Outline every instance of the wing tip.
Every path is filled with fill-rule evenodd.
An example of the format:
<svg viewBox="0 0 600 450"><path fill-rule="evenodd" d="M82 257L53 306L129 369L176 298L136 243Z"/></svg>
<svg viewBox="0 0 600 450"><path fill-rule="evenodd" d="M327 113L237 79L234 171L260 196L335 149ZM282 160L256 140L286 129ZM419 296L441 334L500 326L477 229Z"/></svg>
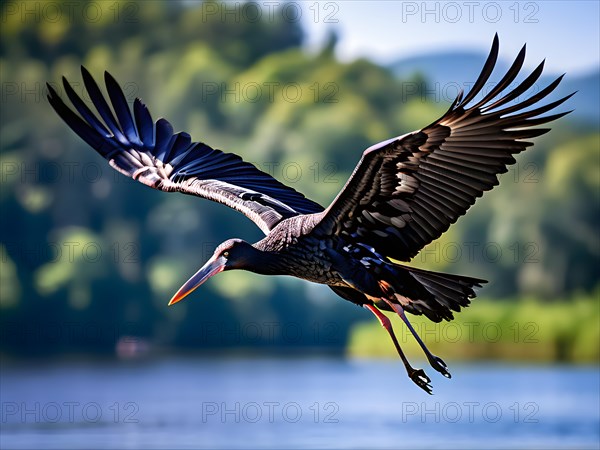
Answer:
<svg viewBox="0 0 600 450"><path fill-rule="evenodd" d="M106 70L105 70L103 74L106 85L108 89L120 86L112 74Z"/></svg>
<svg viewBox="0 0 600 450"><path fill-rule="evenodd" d="M82 66L81 64L80 69L81 74L85 81L86 78L94 79L93 78L91 74L87 68L83 65Z"/></svg>
<svg viewBox="0 0 600 450"><path fill-rule="evenodd" d="M498 51L499 47L499 37L498 32L495 32L493 39L492 45L491 50L492 48L492 52L497 51Z"/></svg>
<svg viewBox="0 0 600 450"><path fill-rule="evenodd" d="M476 81L470 90L461 102L460 105L465 106L473 100L481 90L488 80L496 65L499 53L499 41L498 34L496 31L490 52Z"/></svg>
<svg viewBox="0 0 600 450"><path fill-rule="evenodd" d="M46 81L46 85L48 92L47 96L48 100L50 100L54 98L58 98L58 95L55 90L48 81L47 83Z"/></svg>

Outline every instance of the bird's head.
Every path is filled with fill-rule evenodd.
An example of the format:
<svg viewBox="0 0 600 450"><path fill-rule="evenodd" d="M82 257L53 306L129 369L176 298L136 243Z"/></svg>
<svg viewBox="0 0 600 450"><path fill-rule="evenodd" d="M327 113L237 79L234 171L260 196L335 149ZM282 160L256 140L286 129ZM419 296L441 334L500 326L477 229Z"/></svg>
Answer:
<svg viewBox="0 0 600 450"><path fill-rule="evenodd" d="M231 239L224 242L218 246L212 256L177 292L169 302L169 306L174 304L180 301L206 281L210 277L219 273L225 270L240 269L244 269L249 263L254 253L258 251L248 243L240 239Z"/></svg>

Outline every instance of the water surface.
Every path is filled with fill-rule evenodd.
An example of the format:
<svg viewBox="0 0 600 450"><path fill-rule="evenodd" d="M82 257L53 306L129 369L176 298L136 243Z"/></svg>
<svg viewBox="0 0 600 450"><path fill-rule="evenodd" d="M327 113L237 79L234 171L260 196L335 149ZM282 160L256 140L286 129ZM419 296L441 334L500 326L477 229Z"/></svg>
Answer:
<svg viewBox="0 0 600 450"><path fill-rule="evenodd" d="M497 364L451 365L453 379L447 380L430 369L435 395L430 397L407 380L402 364L396 361L352 360L329 358L215 358L176 357L166 359L142 361L55 361L44 363L3 363L0 387L2 410L0 447L7 448L402 448L598 448L600 444L600 375L598 367L501 365Z"/></svg>

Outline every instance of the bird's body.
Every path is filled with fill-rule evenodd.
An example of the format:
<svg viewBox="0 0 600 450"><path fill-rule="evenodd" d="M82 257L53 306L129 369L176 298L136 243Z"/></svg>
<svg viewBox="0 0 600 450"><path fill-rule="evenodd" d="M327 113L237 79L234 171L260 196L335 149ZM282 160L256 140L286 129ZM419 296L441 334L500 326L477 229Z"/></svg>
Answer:
<svg viewBox="0 0 600 450"><path fill-rule="evenodd" d="M263 275L289 275L312 282L340 288L352 289L364 295L355 297L350 300L360 306L370 302L379 302L381 297L390 296L392 301L397 301L390 292L390 287L395 287L399 292L418 289L418 285L409 274L414 273L425 274L429 272L407 267L394 263L371 247L351 242L338 235L327 236L314 233L314 228L322 221L323 212L309 215L302 215L283 220L264 238L251 246L240 240L233 240L233 245L243 245L248 258L234 268L241 270L246 270ZM472 279L474 284L485 281ZM386 304L382 309L391 310ZM436 322L442 318L432 317ZM224 248L232 248L229 244Z"/></svg>
<svg viewBox="0 0 600 450"><path fill-rule="evenodd" d="M467 306L485 280L427 271L400 264L409 261L426 245L440 236L486 191L498 184L498 175L507 171L507 166L515 162L513 155L533 144L524 140L544 134L550 129L535 127L556 119L567 113L540 116L564 102L569 96L533 109L529 108L553 92L562 77L525 100L510 103L531 88L542 74L543 62L515 88L508 90L524 64L525 46L500 82L476 102L475 97L481 92L493 69L498 55L498 40L496 35L490 54L479 77L467 95L460 94L442 117L423 129L381 142L367 149L347 183L326 209L235 155L215 150L203 143L192 142L188 133L174 133L171 125L163 118L154 123L145 105L137 98L133 105L133 114L117 82L106 72L105 79L112 110L91 75L81 68L85 86L102 122L63 79L66 93L79 114L75 114L49 85L49 101L56 111L74 131L101 154L116 170L153 188L169 192L176 191L220 202L244 214L258 225L266 237L253 245L234 238L219 245L208 262L179 289L169 304L178 302L212 276L224 270L246 270L264 275L288 275L329 286L339 296L371 311L387 330L412 380L431 394L430 380L422 369L413 369L398 344L389 320L380 310L391 311L399 315L419 343L433 368L445 376L451 377L444 362L428 350L408 321L404 311L425 316L435 322L453 319L453 313Z"/></svg>

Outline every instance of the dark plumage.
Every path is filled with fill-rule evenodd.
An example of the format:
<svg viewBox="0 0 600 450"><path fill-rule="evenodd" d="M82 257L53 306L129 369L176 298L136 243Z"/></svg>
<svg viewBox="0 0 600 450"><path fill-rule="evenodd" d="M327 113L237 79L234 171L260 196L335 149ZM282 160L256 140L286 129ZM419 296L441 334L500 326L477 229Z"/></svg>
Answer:
<svg viewBox="0 0 600 450"><path fill-rule="evenodd" d="M366 150L350 179L326 210L312 201L236 156L193 141L187 133L174 134L171 124L162 118L154 124L146 106L137 98L133 103L133 115L121 89L110 74L104 73L112 110L91 75L82 67L84 84L101 120L86 106L63 77L64 88L78 115L66 105L49 85L49 102L64 121L118 171L151 187L166 191L178 191L223 203L243 213L257 224L267 237L252 245L238 239L229 240L219 246L211 258L173 297L170 304L176 303L209 278L222 270L241 269L267 275L290 275L329 286L339 296L371 311L388 331L413 381L431 394L430 380L422 369L413 369L401 350L388 319L379 310L395 311L415 336L434 369L450 378L445 363L430 352L414 331L404 313L423 314L433 321L453 320L453 313L467 306L485 280L422 270L402 265L395 261L409 261L427 244L436 239L486 191L498 184L498 178L515 160L513 156L533 144L525 140L546 133L549 128L532 128L559 118L567 112L541 117L571 96L528 110L556 88L562 77L526 100L508 105L532 86L542 74L543 62L513 90L503 93L523 67L525 46L502 80L478 102L473 102L489 78L498 57L498 40L496 35L490 54L478 79L467 95L460 94L443 117L423 129L379 143Z"/></svg>

